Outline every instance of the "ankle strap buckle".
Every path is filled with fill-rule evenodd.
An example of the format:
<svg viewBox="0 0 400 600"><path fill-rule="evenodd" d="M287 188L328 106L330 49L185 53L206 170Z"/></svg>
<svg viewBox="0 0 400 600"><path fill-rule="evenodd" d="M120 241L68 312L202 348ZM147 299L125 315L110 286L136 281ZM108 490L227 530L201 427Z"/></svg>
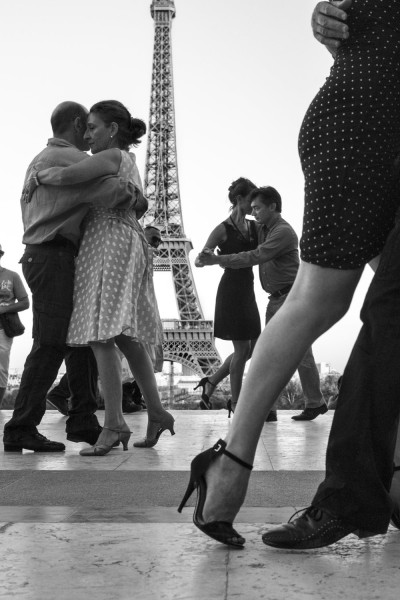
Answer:
<svg viewBox="0 0 400 600"><path fill-rule="evenodd" d="M213 447L214 452L217 454L224 454L242 466L249 470L253 470L253 466L239 458L230 452L226 450L226 443L224 440L220 439Z"/></svg>

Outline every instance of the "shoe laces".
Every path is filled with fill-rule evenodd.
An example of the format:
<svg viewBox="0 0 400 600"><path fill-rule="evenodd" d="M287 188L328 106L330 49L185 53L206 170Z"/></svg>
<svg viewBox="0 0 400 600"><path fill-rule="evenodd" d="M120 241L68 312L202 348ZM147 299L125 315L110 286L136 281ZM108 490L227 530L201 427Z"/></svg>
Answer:
<svg viewBox="0 0 400 600"><path fill-rule="evenodd" d="M318 521L322 518L323 514L323 511L317 507L313 506L310 506L303 509L300 509L293 514L290 518L288 522L291 523L297 515L301 515L297 518L307 519L307 517L311 517L313 520Z"/></svg>
<svg viewBox="0 0 400 600"><path fill-rule="evenodd" d="M38 432L37 432L35 437L36 437L42 441L49 441L48 438L47 438L43 435Z"/></svg>

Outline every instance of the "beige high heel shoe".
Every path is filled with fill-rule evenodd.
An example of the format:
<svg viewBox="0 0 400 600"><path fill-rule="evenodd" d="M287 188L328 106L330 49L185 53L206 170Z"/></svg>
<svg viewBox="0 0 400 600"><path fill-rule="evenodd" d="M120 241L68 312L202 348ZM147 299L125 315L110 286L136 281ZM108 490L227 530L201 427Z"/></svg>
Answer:
<svg viewBox="0 0 400 600"><path fill-rule="evenodd" d="M170 431L171 435L175 435L174 426L174 419L170 413L166 412L165 416L160 420L154 421L156 420L149 419L149 423L152 423L158 426L158 428L155 437L151 439L146 437L142 440L134 443L133 446L139 448L147 448L154 447L157 443L161 435L164 431L168 429Z"/></svg>
<svg viewBox="0 0 400 600"><path fill-rule="evenodd" d="M92 447L81 450L80 453L81 456L103 456L109 453L112 448L113 448L116 441L122 442L124 452L128 450L128 443L131 435L131 431L121 430L117 430L113 429L103 426L103 428L114 432L118 434L118 438L110 445L97 445L97 443Z"/></svg>

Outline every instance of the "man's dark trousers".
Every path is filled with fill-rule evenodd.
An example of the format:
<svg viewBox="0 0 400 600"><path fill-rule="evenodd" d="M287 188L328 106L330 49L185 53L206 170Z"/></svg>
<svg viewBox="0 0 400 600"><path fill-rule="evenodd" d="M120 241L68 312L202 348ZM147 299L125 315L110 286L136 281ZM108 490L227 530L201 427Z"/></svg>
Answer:
<svg viewBox="0 0 400 600"><path fill-rule="evenodd" d="M393 506L389 493L393 472L393 462L400 408L400 223L396 221L396 226L388 237L378 269L368 291L361 313L363 325L345 370L328 443L326 462L326 478L319 487L312 504L325 509L341 517L358 528L377 534L387 532Z"/></svg>
<svg viewBox="0 0 400 600"><path fill-rule="evenodd" d="M59 240L38 245L28 245L21 260L23 273L32 293L33 317L33 346L26 360L12 418L5 426L5 438L10 439L18 439L18 431L35 433L46 409L46 394L53 383L64 358L71 392L71 408L66 426L67 433L91 429L95 429L99 426L95 412L97 408L96 396L97 376L97 368L93 352L89 347L71 348L65 345L73 303L73 292L76 250L73 244L64 239Z"/></svg>

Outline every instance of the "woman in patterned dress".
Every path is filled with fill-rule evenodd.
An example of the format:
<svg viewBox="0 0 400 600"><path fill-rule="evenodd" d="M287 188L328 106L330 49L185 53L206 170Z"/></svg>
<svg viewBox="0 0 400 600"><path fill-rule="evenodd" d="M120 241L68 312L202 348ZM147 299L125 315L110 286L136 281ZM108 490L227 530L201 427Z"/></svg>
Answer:
<svg viewBox="0 0 400 600"><path fill-rule="evenodd" d="M400 128L400 2L396 0L353 0L347 22L351 35L338 50L329 76L307 111L300 131L299 144L300 157L305 178L305 206L301 244L301 265L295 282L281 310L267 325L256 344L248 374L243 385L234 419L226 438L194 460L191 481L184 502L190 494L195 480L200 497L194 517L195 524L207 535L224 543L242 547L246 540L231 527L245 497L255 452L264 421L278 393L292 375L306 348L345 315L367 262L376 267L387 237L394 224L400 196L394 170L394 164L399 150Z"/></svg>
<svg viewBox="0 0 400 600"><path fill-rule="evenodd" d="M90 110L85 136L94 156L71 167L54 167L40 171L37 176L41 185L71 185L80 184L104 175L115 175L132 186L132 202L125 208L91 207L84 224L85 228L77 261L74 294L74 306L67 339L68 345L90 345L96 357L105 400L105 418L103 430L94 446L79 453L85 456L101 456L109 452L116 442L122 441L125 451L131 434L122 414L122 386L121 363L117 348L124 354L146 400L149 418L146 437L133 445L140 447L150 447L156 444L162 432L167 429L173 434L174 419L161 405L151 360L144 345L161 346L163 333L154 291L147 241L137 220L147 208L134 154L129 152L130 145L137 145L146 128L144 122L132 118L127 108L117 101L106 101L95 104Z"/></svg>

